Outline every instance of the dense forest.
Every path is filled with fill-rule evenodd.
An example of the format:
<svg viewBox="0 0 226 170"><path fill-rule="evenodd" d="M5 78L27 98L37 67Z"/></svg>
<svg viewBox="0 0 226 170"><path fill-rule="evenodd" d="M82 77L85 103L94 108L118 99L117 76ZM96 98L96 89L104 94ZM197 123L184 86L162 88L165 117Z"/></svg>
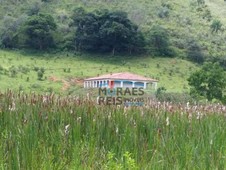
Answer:
<svg viewBox="0 0 226 170"><path fill-rule="evenodd" d="M48 50L71 51L80 52L85 51L91 53L110 53L114 55L115 53L140 54L145 53L153 56L168 57L177 57L190 60L196 63L202 63L205 61L218 61L226 68L225 45L226 36L225 31L224 20L215 15L216 11L209 5L211 2L203 0L193 0L188 2L180 1L160 1L152 0L152 3L144 0L136 2L113 0L97 0L93 1L85 0L81 1L71 0L65 1L37 0L27 1L11 0L9 1L0 1L0 10L1 14L0 25L0 47L12 49L26 49L28 48L42 50ZM219 1L215 4L221 5Z"/></svg>

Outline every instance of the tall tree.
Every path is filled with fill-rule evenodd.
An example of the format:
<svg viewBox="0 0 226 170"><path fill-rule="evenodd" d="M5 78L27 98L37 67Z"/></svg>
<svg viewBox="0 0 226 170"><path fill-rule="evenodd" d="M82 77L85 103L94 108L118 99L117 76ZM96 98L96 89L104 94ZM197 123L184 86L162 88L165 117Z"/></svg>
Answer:
<svg viewBox="0 0 226 170"><path fill-rule="evenodd" d="M191 94L206 97L210 102L212 99L216 99L223 100L224 98L224 91L226 87L226 78L225 73L222 67L217 63L208 63L204 65L203 65L202 69L193 73L188 79L189 84L191 87Z"/></svg>
<svg viewBox="0 0 226 170"><path fill-rule="evenodd" d="M127 14L121 11L111 12L107 10L96 11L91 13L87 13L83 8L77 8L74 12L73 17L72 15L73 21L73 25L76 26L76 35L75 39L77 48L82 50L91 51L111 52L114 56L115 52L128 51L131 53L134 49L136 50L144 46L144 40L143 36L139 30L138 32L138 27L129 20Z"/></svg>
<svg viewBox="0 0 226 170"><path fill-rule="evenodd" d="M27 16L26 15L22 15L17 18L15 18L7 15L3 17L3 24L4 25L0 26L0 46L4 47L5 48L16 48L20 45L19 42L21 39L22 38L18 38L21 31L21 27L25 22L27 18Z"/></svg>
<svg viewBox="0 0 226 170"><path fill-rule="evenodd" d="M195 41L191 41L190 43L189 41L189 44L187 48L187 56L188 60L195 62L199 64L202 64L204 61L204 55L200 46Z"/></svg>
<svg viewBox="0 0 226 170"><path fill-rule="evenodd" d="M52 16L47 14L40 14L36 15L30 16L28 20L25 25L25 31L28 37L27 43L30 47L41 50L51 47L54 45L54 42L52 34L53 31L56 30L57 25L56 24Z"/></svg>
<svg viewBox="0 0 226 170"><path fill-rule="evenodd" d="M99 33L101 38L103 42L103 47L112 51L113 56L116 50L117 51L121 51L126 50L130 52L131 53L133 49L141 48L144 44L144 39L142 35L138 30L138 26L137 26L131 22L128 18L127 13L121 11L117 11L115 12L109 12L104 15L101 18L101 25Z"/></svg>
<svg viewBox="0 0 226 170"><path fill-rule="evenodd" d="M173 52L169 47L169 36L167 32L167 30L162 27L158 25L156 25L151 28L148 38L148 42L150 45L150 52L155 55L164 56L171 56L173 55L172 51Z"/></svg>

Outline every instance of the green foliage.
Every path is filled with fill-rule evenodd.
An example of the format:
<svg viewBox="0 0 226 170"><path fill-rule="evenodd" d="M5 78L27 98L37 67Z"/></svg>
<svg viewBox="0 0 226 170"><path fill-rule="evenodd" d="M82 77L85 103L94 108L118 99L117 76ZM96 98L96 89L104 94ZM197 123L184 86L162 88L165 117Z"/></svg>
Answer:
<svg viewBox="0 0 226 170"><path fill-rule="evenodd" d="M33 2L35 3L31 4L30 8L29 6L27 10L27 15L32 16L32 15L36 15L40 12L41 6L42 5L38 2Z"/></svg>
<svg viewBox="0 0 226 170"><path fill-rule="evenodd" d="M195 41L191 41L188 45L187 50L187 59L196 63L201 64L204 62L204 55L201 48Z"/></svg>
<svg viewBox="0 0 226 170"><path fill-rule="evenodd" d="M16 67L15 66L11 66L9 69L10 75L10 77L16 77L18 73L18 71Z"/></svg>
<svg viewBox="0 0 226 170"><path fill-rule="evenodd" d="M157 55L160 56L167 56L169 57L174 55L174 51L169 47L169 36L167 32L167 30L162 27L158 25L152 27L148 36L148 45L151 47L148 47L151 54Z"/></svg>
<svg viewBox="0 0 226 170"><path fill-rule="evenodd" d="M28 94L22 92L16 93L9 90L5 93L0 93L0 113L1 117L0 122L0 155L5 155L0 157L0 165L1 169L78 169L99 169L114 170L121 169L126 170L149 169L197 169L225 169L226 141L226 132L224 106L218 105L211 105L195 106L187 104L173 105L172 103L148 101L146 107L133 107L129 108L110 106L96 105L95 101L89 100L85 97L78 97L70 96L64 97L53 94L38 95L34 93ZM34 88L38 88L38 84L34 84Z"/></svg>
<svg viewBox="0 0 226 170"><path fill-rule="evenodd" d="M165 87L159 87L156 92L156 98L159 99L162 94L165 93L166 89Z"/></svg>
<svg viewBox="0 0 226 170"><path fill-rule="evenodd" d="M138 168L135 161L131 156L131 152L130 154L127 150L123 155L123 158L120 160L123 160L123 162L122 164L119 160L117 161L116 157L115 159L115 154L111 152L108 152L107 157L107 162L104 166L104 169L109 170L121 170L125 169L132 170L137 170Z"/></svg>
<svg viewBox="0 0 226 170"><path fill-rule="evenodd" d="M141 32L138 31L138 27L134 24L128 19L127 13L120 11L111 12L107 10L102 10L88 13L82 8L75 9L72 17L73 21L73 25L76 26L76 36L75 38L77 50L82 50L94 52L96 51L105 52L112 52L113 56L117 52L127 52L131 53L134 51L140 51L140 48L144 47L144 38Z"/></svg>
<svg viewBox="0 0 226 170"><path fill-rule="evenodd" d="M169 8L165 7L166 6L162 7L162 6L158 9L158 13L157 13L160 18L167 18L169 16L169 12L170 12Z"/></svg>
<svg viewBox="0 0 226 170"><path fill-rule="evenodd" d="M224 70L220 66L218 63L206 63L202 68L201 70L197 71L192 74L191 75L188 80L189 84L191 87L191 94L195 96L202 96L208 99L208 101L212 101L214 99L222 100L224 95L223 93L226 87L226 78Z"/></svg>
<svg viewBox="0 0 226 170"><path fill-rule="evenodd" d="M11 16L6 15L3 19L3 27L0 27L0 47L7 48L15 48L19 46L18 43L20 41L19 38L20 38L19 36L20 30L22 26L25 22L28 16L24 15L19 16L21 17L15 18Z"/></svg>
<svg viewBox="0 0 226 170"><path fill-rule="evenodd" d="M163 102L181 103L187 103L188 101L192 102L194 101L190 95L186 93L182 93L168 92L167 91L165 87L159 87L156 92L156 94L155 94L158 101Z"/></svg>
<svg viewBox="0 0 226 170"><path fill-rule="evenodd" d="M99 49L95 50L101 53L104 52L114 52L112 45L115 43L114 38L111 37L112 42L106 39L107 43L103 42L103 46L98 43L101 42L92 40L105 38L108 31L125 34L125 29L120 27L121 22L106 24L103 31L103 35L98 37L95 31L87 37L81 36L80 42L84 42L88 46L79 47L79 42L75 43L75 27L71 25L72 19L77 20L82 19L83 15L94 14L94 16L90 15L84 25L90 23L90 27L95 28L95 21L105 13L103 9L108 9L109 13L118 10L126 12L130 21L139 25L138 32L148 33L154 24L159 25L166 29L169 36L169 40L170 44L169 53L173 53L172 48L176 52L176 56L186 59L187 51L187 47L185 41L190 37L194 37L199 45L207 54L212 53L209 55L204 55L205 59L209 60L208 56L214 56L221 57L225 56L225 42L226 32L223 32L225 23L224 12L224 4L223 0L214 1L214 6L212 1L196 0L185 1L179 0L162 1L156 0L149 1L145 0L131 2L130 0L119 1L117 0L103 0L89 1L91 0L76 1L76 7L80 7L84 8L83 12L79 11L73 12L75 0L62 1L36 0L27 1L23 0L11 0L7 1L1 1L0 10L1 19L0 22L0 48L27 48L24 41L30 38L24 31L22 26L27 19L27 16L37 15L40 13L47 13L52 15L57 25L57 29L51 31L51 35L55 43L50 43L52 47L57 50L62 51L74 50L78 49L83 50L90 49L92 52L96 45ZM145 46L142 36L138 36L137 40L132 40L131 36L128 44L124 47L125 43L116 44L116 52L137 53L141 52L145 49L149 49L155 55L149 44ZM39 45L33 45L32 48L40 49ZM213 21L213 15L221 24ZM121 43L121 39L125 40L125 37L115 39ZM222 33L220 34L208 34L212 31L214 33ZM118 45L121 46L123 44L123 48L119 48ZM26 45L32 45L30 42ZM94 12L97 8L99 11Z"/></svg>
<svg viewBox="0 0 226 170"><path fill-rule="evenodd" d="M109 170L122 170L123 168L122 164L119 163L115 161L115 157L114 156L116 155L110 152L107 154L107 163L105 165L104 169Z"/></svg>
<svg viewBox="0 0 226 170"><path fill-rule="evenodd" d="M33 15L28 18L28 20L25 25L25 31L28 37L27 41L27 45L31 47L36 49L43 50L54 46L54 41L52 35L52 31L56 30L56 24L52 16L45 14L39 14L37 15Z"/></svg>
<svg viewBox="0 0 226 170"><path fill-rule="evenodd" d="M212 33L218 33L221 29L222 31L222 24L220 20L213 20L212 24L210 26Z"/></svg>
<svg viewBox="0 0 226 170"><path fill-rule="evenodd" d="M205 18L207 21L211 21L212 17L211 11L209 9L205 9L202 16L204 20Z"/></svg>
<svg viewBox="0 0 226 170"><path fill-rule="evenodd" d="M43 78L45 70L46 69L42 68L37 71L38 80L40 80L40 82Z"/></svg>
<svg viewBox="0 0 226 170"><path fill-rule="evenodd" d="M197 0L198 5L205 5L205 0Z"/></svg>

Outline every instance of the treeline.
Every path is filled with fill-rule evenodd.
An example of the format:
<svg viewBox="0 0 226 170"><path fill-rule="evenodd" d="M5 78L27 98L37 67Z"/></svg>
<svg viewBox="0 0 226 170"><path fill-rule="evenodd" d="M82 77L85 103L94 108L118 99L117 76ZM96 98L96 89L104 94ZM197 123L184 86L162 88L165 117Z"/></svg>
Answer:
<svg viewBox="0 0 226 170"><path fill-rule="evenodd" d="M62 12L56 15L56 13L46 14L50 7L44 10L40 10L45 6L41 6L38 2L24 8L23 14L16 16L9 13L4 16L0 24L0 48L10 48L25 49L29 48L33 49L42 50L52 49L62 51L66 51L71 50L80 52L84 51L92 53L130 54L140 54L144 53L152 56L169 57L178 56L200 64L207 60L218 60L220 64L226 68L226 60L224 55L215 50L212 46L216 46L220 49L218 41L219 34L224 31L222 23L218 20L213 18L204 1L198 1L190 4L195 13L202 18L205 22L209 22L209 29L205 36L201 34L197 36L189 32L188 34L178 31L174 24L168 21L173 21L181 24L181 19L173 16L174 7L173 3L168 2L164 2L157 8L157 12L152 14L156 17L152 23L137 25L130 20L126 12L109 10L104 9L100 10L87 11L83 8L76 8L72 11L66 13ZM191 28L196 26L191 22L192 18L187 17L183 19L183 23ZM204 37L204 40L201 41L199 37ZM160 21L166 21L166 24ZM43 3L47 6L48 3Z"/></svg>
<svg viewBox="0 0 226 170"><path fill-rule="evenodd" d="M85 51L89 52L112 53L113 55L116 53L126 53L130 54L139 53L147 53L160 56L174 56L174 51L170 48L169 37L167 30L158 25L154 25L147 33L142 32L137 25L132 22L128 17L127 13L122 11L97 10L90 12L85 11L83 8L76 8L68 20L67 31L63 32L58 29L59 25L51 15L38 12L34 10L27 15L22 16L18 18L13 18L9 16L4 17L4 26L1 30L0 44L2 48L30 48L40 50L53 49L68 50Z"/></svg>

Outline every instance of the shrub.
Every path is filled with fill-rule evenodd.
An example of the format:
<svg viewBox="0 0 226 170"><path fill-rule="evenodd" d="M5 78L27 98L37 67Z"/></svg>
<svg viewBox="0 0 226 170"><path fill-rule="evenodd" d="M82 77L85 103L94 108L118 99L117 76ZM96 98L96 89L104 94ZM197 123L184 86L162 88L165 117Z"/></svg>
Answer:
<svg viewBox="0 0 226 170"><path fill-rule="evenodd" d="M10 77L16 77L18 72L18 70L15 66L11 66L9 69L10 75Z"/></svg>
<svg viewBox="0 0 226 170"><path fill-rule="evenodd" d="M155 55L161 56L165 56L170 57L174 56L175 54L174 50L171 47L170 49L169 36L166 30L162 27L158 25L156 25L151 28L151 29L148 36L148 40L147 40L150 47L149 48L149 52Z"/></svg>
<svg viewBox="0 0 226 170"><path fill-rule="evenodd" d="M180 103L187 103L189 101L193 101L192 97L189 94L185 93L181 93L167 92L166 88L164 87L159 87L156 92L156 98L159 99L157 100L162 102L166 101L164 102Z"/></svg>
<svg viewBox="0 0 226 170"><path fill-rule="evenodd" d="M180 93L168 92L164 92L157 96L157 99L162 102L165 101L165 102L180 103L187 103L189 101L193 102L193 98L187 93Z"/></svg>
<svg viewBox="0 0 226 170"><path fill-rule="evenodd" d="M204 60L204 55L200 46L194 41L190 42L187 48L187 59L196 63L201 64L203 63L205 59Z"/></svg>
<svg viewBox="0 0 226 170"><path fill-rule="evenodd" d="M157 15L161 18L167 18L169 16L169 12L170 10L166 7L160 7L158 10Z"/></svg>
<svg viewBox="0 0 226 170"><path fill-rule="evenodd" d="M220 20L215 20L217 19L213 20L212 24L210 26L212 34L213 33L218 33L218 31L222 30L222 27L223 25Z"/></svg>
<svg viewBox="0 0 226 170"><path fill-rule="evenodd" d="M37 71L38 80L42 80L44 75L44 71L45 72L43 68Z"/></svg>
<svg viewBox="0 0 226 170"><path fill-rule="evenodd" d="M37 89L41 88L41 85L39 84L35 84L37 83L33 84L32 83L31 88Z"/></svg>

